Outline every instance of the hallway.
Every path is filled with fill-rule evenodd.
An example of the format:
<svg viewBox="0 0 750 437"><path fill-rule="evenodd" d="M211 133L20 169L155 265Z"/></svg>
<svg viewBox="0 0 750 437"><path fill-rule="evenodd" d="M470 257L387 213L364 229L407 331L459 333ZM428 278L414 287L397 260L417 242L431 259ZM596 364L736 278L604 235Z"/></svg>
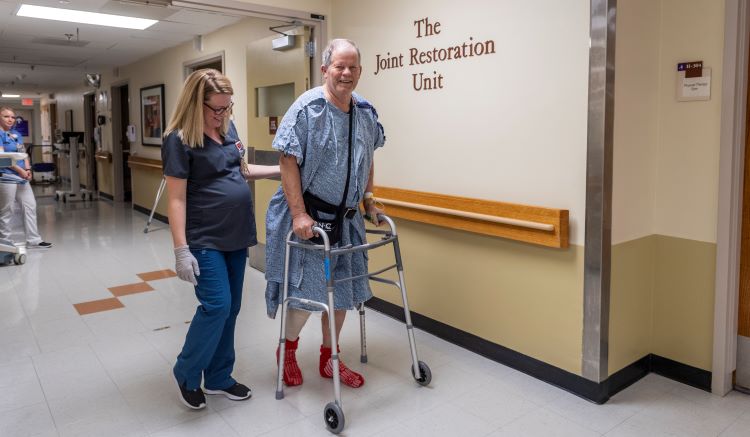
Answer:
<svg viewBox="0 0 750 437"><path fill-rule="evenodd" d="M39 196L40 234L55 245L52 249L30 251L25 266L0 266L0 435L5 436L326 436L321 409L332 397L331 383L316 374L320 334L314 322L301 334L300 355L305 382L302 387L285 390L285 400L275 401L275 362L273 358L279 325L265 316L263 274L247 269L243 309L238 319L236 378L253 388L253 398L241 403L210 395L206 410L190 411L181 405L169 371L182 343L196 304L190 285L163 271L175 268L168 226L154 220L148 234L142 233L147 216L107 201L56 203L50 196ZM358 363L358 329L354 312L348 319L341 343L344 361L364 374L368 383L360 390L342 389L346 426L343 435L354 436L684 436L746 436L750 430L750 397L732 391L724 399L651 373L601 407L417 330L420 358L431 366L434 381L427 389L416 385L409 374L408 344L402 324L373 311L368 311L368 365ZM116 308L80 315L74 304L103 300ZM97 309L91 306L80 306L83 312Z"/></svg>

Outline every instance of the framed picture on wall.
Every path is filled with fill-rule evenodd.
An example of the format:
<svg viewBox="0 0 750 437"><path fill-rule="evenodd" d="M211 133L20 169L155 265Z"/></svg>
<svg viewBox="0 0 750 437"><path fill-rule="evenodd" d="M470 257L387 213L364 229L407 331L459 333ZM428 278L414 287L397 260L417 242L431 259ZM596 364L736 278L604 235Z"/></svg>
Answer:
<svg viewBox="0 0 750 437"><path fill-rule="evenodd" d="M164 84L154 85L155 86L145 87L140 89L141 122L142 145L155 146L162 146L162 135L165 125Z"/></svg>

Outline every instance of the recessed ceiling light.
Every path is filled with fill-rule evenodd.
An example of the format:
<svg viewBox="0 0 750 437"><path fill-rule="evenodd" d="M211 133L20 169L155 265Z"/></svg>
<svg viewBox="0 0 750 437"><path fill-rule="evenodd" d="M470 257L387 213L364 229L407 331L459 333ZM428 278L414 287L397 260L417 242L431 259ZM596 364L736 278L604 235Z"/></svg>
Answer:
<svg viewBox="0 0 750 437"><path fill-rule="evenodd" d="M146 19L115 15L90 12L68 9L47 7L24 4L22 4L17 14L18 16L88 24L143 30L158 22L156 20Z"/></svg>
<svg viewBox="0 0 750 437"><path fill-rule="evenodd" d="M3 93L0 97L5 98L19 98L20 96L21 95L15 94L7 94Z"/></svg>

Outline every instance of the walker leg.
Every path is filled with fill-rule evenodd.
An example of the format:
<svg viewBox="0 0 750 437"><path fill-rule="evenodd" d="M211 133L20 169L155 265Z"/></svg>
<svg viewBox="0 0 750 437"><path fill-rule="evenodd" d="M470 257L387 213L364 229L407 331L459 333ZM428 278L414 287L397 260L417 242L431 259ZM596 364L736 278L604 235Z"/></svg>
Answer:
<svg viewBox="0 0 750 437"><path fill-rule="evenodd" d="M334 398L336 404L343 409L341 398L339 359L338 350L338 340L336 335L335 322L334 289L334 280L331 271L330 248L327 244L324 252L325 262L324 260L325 273L327 284L328 307L327 309L331 342L331 356L333 371Z"/></svg>
<svg viewBox="0 0 750 437"><path fill-rule="evenodd" d="M366 346L365 318L365 310L364 303L361 303L359 307L360 325L361 348L361 352L360 363L366 363L368 362Z"/></svg>
<svg viewBox="0 0 750 437"><path fill-rule="evenodd" d="M277 400L283 399L284 395L283 390L283 376L285 357L285 352L286 338L285 334L286 326L286 319L288 308L288 275L290 255L290 246L287 244L285 249L285 258L283 282L283 287L280 330L279 339L279 355L277 367L277 386L275 396ZM287 243L288 243L293 233L290 231L287 236Z"/></svg>
<svg viewBox="0 0 750 437"><path fill-rule="evenodd" d="M153 219L156 207L159 201L165 187L166 183L166 179L163 177L160 183L155 200L145 227L143 232L148 234L148 229Z"/></svg>
<svg viewBox="0 0 750 437"><path fill-rule="evenodd" d="M399 280L399 287L401 292L403 305L405 316L405 322L409 341L412 360L412 371L416 378L422 373L420 370L420 362L418 358L414 333L409 307L404 277L403 266L398 239L398 237L396 237L393 242L394 254L396 261Z"/></svg>
<svg viewBox="0 0 750 437"><path fill-rule="evenodd" d="M288 307L288 302L284 299L281 310L281 324L279 340L279 353L277 367L277 383L275 396L277 400L284 399L283 384L283 377L285 358L285 348L286 344L285 333L285 326Z"/></svg>

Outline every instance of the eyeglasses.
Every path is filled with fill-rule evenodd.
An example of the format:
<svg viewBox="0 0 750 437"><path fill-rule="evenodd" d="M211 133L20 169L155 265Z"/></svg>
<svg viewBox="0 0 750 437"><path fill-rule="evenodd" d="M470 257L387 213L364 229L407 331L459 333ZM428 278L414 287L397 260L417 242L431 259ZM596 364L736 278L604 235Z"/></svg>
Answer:
<svg viewBox="0 0 750 437"><path fill-rule="evenodd" d="M215 108L211 106L204 102L203 105L210 109L212 111L217 115L221 115L230 112L233 106L233 102L230 102L229 106L223 107Z"/></svg>

